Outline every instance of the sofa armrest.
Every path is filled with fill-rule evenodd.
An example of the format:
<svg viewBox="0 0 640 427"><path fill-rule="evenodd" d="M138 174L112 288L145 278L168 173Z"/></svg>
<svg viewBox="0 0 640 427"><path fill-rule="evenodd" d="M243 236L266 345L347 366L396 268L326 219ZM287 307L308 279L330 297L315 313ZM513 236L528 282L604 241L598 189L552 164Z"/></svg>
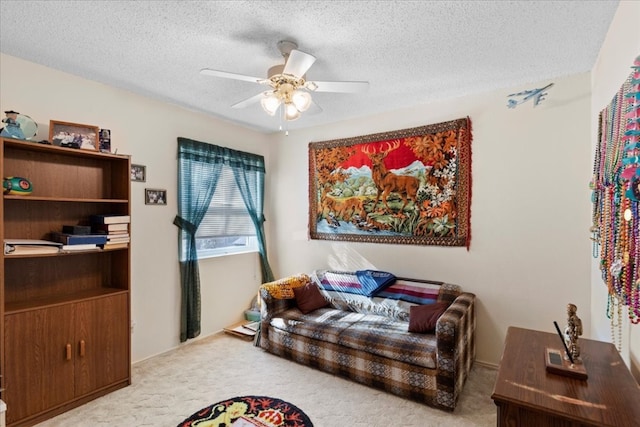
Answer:
<svg viewBox="0 0 640 427"><path fill-rule="evenodd" d="M259 289L259 298L261 318L260 319L260 332L258 345L266 349L268 345L268 328L272 318L279 313L290 308L295 304L293 288L303 286L311 281L310 277L304 273L299 275L291 276L261 285Z"/></svg>
<svg viewBox="0 0 640 427"><path fill-rule="evenodd" d="M437 351L436 355L437 371L436 377L437 387L437 401L442 405L453 408L457 402L460 393L468 375L475 357L475 330L476 326L475 295L467 292L462 292L453 302L438 320L436 328Z"/></svg>

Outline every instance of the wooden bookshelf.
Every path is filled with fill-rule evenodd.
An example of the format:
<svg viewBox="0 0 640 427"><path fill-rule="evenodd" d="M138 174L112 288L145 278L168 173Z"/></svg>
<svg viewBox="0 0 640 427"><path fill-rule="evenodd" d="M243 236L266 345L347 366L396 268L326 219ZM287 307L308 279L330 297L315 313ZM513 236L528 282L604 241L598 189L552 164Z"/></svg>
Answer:
<svg viewBox="0 0 640 427"><path fill-rule="evenodd" d="M71 252L40 255L1 255L3 266L0 279L0 340L3 345L0 353L1 399L7 403L6 426L30 426L130 383L130 244L125 248ZM101 214L130 215L130 157L79 149L65 148L12 139L0 138L0 175L4 177L14 176L28 178L34 189L31 195L4 195L0 210L0 236L4 239L48 239L51 232L60 231L63 225L88 225L90 215Z"/></svg>

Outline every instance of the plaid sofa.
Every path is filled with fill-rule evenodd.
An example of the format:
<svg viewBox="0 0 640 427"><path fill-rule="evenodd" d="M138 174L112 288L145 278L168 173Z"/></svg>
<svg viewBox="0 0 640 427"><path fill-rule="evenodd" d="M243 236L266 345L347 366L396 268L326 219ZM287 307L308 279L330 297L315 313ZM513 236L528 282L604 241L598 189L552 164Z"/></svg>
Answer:
<svg viewBox="0 0 640 427"><path fill-rule="evenodd" d="M293 288L320 280L314 275L300 274L264 284L260 288L261 318L260 347L269 352L309 366L448 411L454 410L475 357L475 294L461 291L459 286L440 282L416 281L415 284L433 288L438 301L448 301L450 305L438 320L434 333L419 334L408 332L408 312L385 298L367 298L360 296L342 295L338 292L322 292L330 305L305 314L297 309Z"/></svg>

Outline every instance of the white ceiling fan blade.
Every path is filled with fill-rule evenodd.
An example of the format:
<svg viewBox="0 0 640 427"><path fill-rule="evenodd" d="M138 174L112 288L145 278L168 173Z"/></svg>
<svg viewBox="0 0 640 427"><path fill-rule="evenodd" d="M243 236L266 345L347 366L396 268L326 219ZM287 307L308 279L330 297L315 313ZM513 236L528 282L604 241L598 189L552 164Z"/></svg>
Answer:
<svg viewBox="0 0 640 427"><path fill-rule="evenodd" d="M295 76L299 78L305 75L306 73L316 60L314 56L298 50L294 48L290 53L283 70L283 74L287 74Z"/></svg>
<svg viewBox="0 0 640 427"><path fill-rule="evenodd" d="M231 106L231 108L237 109L244 108L248 106L256 103L260 101L264 96L264 92L262 92L258 94L239 102Z"/></svg>
<svg viewBox="0 0 640 427"><path fill-rule="evenodd" d="M307 88L312 91L317 92L327 92L350 93L359 93L366 92L369 87L369 82L363 81L340 81L336 82L324 81L313 81L311 82L307 82ZM315 84L316 88L312 89Z"/></svg>
<svg viewBox="0 0 640 427"><path fill-rule="evenodd" d="M260 83L266 79L251 76L234 73L227 72L223 71L205 68L199 71L203 75L233 79L252 82L256 83Z"/></svg>

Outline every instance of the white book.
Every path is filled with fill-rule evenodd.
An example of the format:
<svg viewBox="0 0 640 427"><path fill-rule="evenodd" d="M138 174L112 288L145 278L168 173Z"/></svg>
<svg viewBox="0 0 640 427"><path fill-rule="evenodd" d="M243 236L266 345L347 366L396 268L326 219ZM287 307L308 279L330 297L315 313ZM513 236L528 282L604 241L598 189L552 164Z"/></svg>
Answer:
<svg viewBox="0 0 640 427"><path fill-rule="evenodd" d="M130 237L131 236L127 233L123 234L107 234L107 239L108 241L122 239L129 239Z"/></svg>
<svg viewBox="0 0 640 427"><path fill-rule="evenodd" d="M123 243L127 243L130 242L130 238L128 237L124 237L122 238L112 238L107 240L107 244Z"/></svg>
<svg viewBox="0 0 640 427"><path fill-rule="evenodd" d="M47 240L27 239L5 239L3 243L16 246L20 245L39 246L61 246L61 244L57 242Z"/></svg>
<svg viewBox="0 0 640 427"><path fill-rule="evenodd" d="M58 253L62 245L60 243L43 240L27 239L4 239L4 255L24 255L33 254L33 255Z"/></svg>
<svg viewBox="0 0 640 427"><path fill-rule="evenodd" d="M63 245L61 248L62 251L79 251L86 250L99 249L97 245L98 244L75 244L73 245Z"/></svg>
<svg viewBox="0 0 640 427"><path fill-rule="evenodd" d="M109 242L103 246L103 249L113 249L124 248L128 247L129 243L125 242L119 243L111 243Z"/></svg>

